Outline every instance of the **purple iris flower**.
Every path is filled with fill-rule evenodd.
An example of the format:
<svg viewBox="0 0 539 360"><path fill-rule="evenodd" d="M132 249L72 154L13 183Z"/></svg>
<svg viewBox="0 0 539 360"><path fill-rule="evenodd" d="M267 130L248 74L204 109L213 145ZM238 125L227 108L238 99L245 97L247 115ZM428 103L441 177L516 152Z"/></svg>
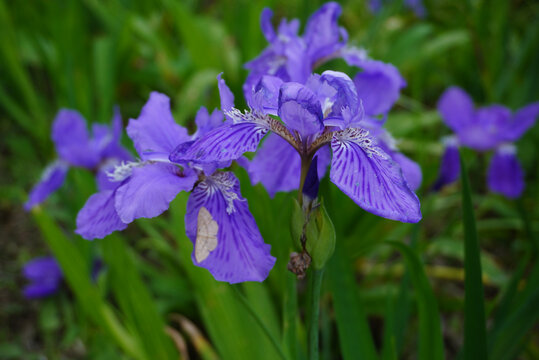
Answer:
<svg viewBox="0 0 539 360"><path fill-rule="evenodd" d="M49 296L57 292L62 284L63 276L61 269L55 259L51 256L46 256L33 259L24 265L23 270L23 275L31 282L27 285L26 285L23 291L24 296L29 299L41 298Z"/></svg>
<svg viewBox="0 0 539 360"><path fill-rule="evenodd" d="M265 76L248 103L252 109L243 113L233 107L233 100L224 82L220 81L222 104L227 104L223 109L230 122L216 128L194 142L187 151L172 153L170 157L174 162L189 159L202 163L239 159L245 152L255 151L263 137L270 133L266 142L279 142L287 146L287 151L296 152L296 160L309 163L316 154L319 174L331 162L330 180L335 184L361 207L366 210L380 216L405 222L418 222L421 218L419 201L404 178L400 167L369 133L363 126L365 114L354 83L345 73L327 71L320 75L313 75L303 84L296 82L285 82L277 77ZM282 147L264 146L261 151L268 151L268 157L273 163L288 162L288 158L282 157ZM299 176L295 174L281 172L281 176L288 178L282 181L299 184ZM269 175L275 170L266 162L265 174ZM273 116L279 116L280 121Z"/></svg>
<svg viewBox="0 0 539 360"><path fill-rule="evenodd" d="M341 11L340 5L328 2L310 17L303 37L297 36L298 20L282 21L276 34L271 24L272 11L266 8L261 15L262 30L270 44L259 57L245 65L251 71L244 85L244 94L250 106L264 98L268 98L278 93L281 83L292 81L305 84L309 81L311 70L332 58L343 58L348 64L363 69L354 78L357 96L362 102L366 120L363 125L370 127L371 134L378 137L378 143L401 167L412 190L416 190L420 186L422 176L420 166L397 151L396 143L383 127L385 117L400 95L400 90L407 84L393 65L374 60L368 59L364 50L346 46L347 32L338 26L337 21ZM264 142L251 163L242 159L241 163L248 171L253 184L262 183L271 196L280 191L289 191L297 189L300 170L300 155L278 135L270 134ZM320 149L318 168L320 178L324 175L330 160L329 148ZM343 104L333 104L337 108Z"/></svg>
<svg viewBox="0 0 539 360"><path fill-rule="evenodd" d="M130 153L121 146L120 141L122 124L120 112L115 108L111 126L100 124L93 124L91 136L88 131L85 119L76 110L61 109L57 115L52 126L52 138L59 158L46 168L41 177L40 181L34 186L24 207L27 211L46 200L48 196L63 184L69 167L73 166L85 168L96 173L97 182L99 186L107 186L105 172L112 166L120 161L132 159Z"/></svg>
<svg viewBox="0 0 539 360"><path fill-rule="evenodd" d="M175 162L169 160L170 152L185 153L197 138L204 135L223 123L223 114L217 109L210 115L204 107L197 113L196 121L199 130L191 137L186 129L177 124L172 117L169 98L162 94L153 92L137 119L131 119L127 128L128 135L133 141L140 158L137 162L122 163L108 174L115 185L91 196L77 217L77 232L86 239L101 238L117 230L124 230L136 218L151 218L159 215L168 209L170 202L182 191L191 191L185 216L186 232L195 246L192 256L194 264L208 269L217 280L233 283L245 281L264 281L276 260L270 253L270 246L264 243L255 221L249 210L247 202L241 195L238 180L233 173L215 171L219 168L229 166L230 161L201 163L187 159Z"/></svg>
<svg viewBox="0 0 539 360"><path fill-rule="evenodd" d="M516 198L520 196L524 189L523 171L516 155L516 148L513 143L519 139L529 128L533 126L539 114L539 102L530 104L513 113L506 107L496 104L478 108L474 107L473 100L461 89L457 87L451 87L444 92L438 103L438 110L447 126L452 129L456 135L445 140L445 151L442 159L439 177L434 187L438 189L445 185L453 182L458 178L460 171L458 152L458 146L465 146L480 152L494 150L488 173L488 186L491 191L501 194L509 198Z"/></svg>

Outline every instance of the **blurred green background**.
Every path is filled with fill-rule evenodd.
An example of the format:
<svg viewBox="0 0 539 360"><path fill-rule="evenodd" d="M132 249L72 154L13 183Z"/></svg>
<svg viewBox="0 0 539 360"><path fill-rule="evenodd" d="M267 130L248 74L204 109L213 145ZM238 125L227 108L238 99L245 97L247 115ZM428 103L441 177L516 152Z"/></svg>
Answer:
<svg viewBox="0 0 539 360"><path fill-rule="evenodd" d="M304 356L305 330L299 321L290 341L281 325L286 324L290 276L285 269L291 244L288 225L292 195L280 193L272 200L261 186L251 186L244 169L234 168L242 181L242 190L264 237L279 260L265 284L231 286L217 283L202 269L193 267L190 258L191 246L183 231L184 195L178 196L169 212L157 219L136 221L125 233L89 243L73 234L75 215L95 189L91 175L80 169L70 171L67 183L34 214L24 213L22 205L44 167L56 157L50 137L50 127L56 112L63 107L78 109L89 122L110 122L113 104L119 105L125 122L137 116L152 90L170 95L175 120L190 129L199 106L218 107L216 76L221 71L236 96L236 105L242 107L241 85L247 73L242 66L267 46L259 27L260 11L267 5L275 11L275 19L298 17L303 23L322 1L118 1L76 0L27 2L0 0L0 358L155 358L177 357L180 344L160 332L166 323L172 333L185 340L185 351L195 358L276 358L270 343L234 292L240 290L290 353ZM445 358L456 358L462 349L464 276L462 208L459 182L434 195L429 188L436 178L442 149L440 138L450 133L436 111L436 100L449 85L462 86L478 104L501 103L516 109L539 98L539 3L535 1L423 1L428 14L422 19L395 1L374 15L364 1L344 1L340 24L348 30L351 44L366 48L371 57L395 64L408 83L387 122L402 151L418 162L423 170L423 185L419 191L424 219L419 225L403 224L379 218L364 212L326 180L321 187L337 231L338 246L322 289L322 358L354 358L356 348L364 354L377 351L381 357L426 358L417 339L429 339L420 304L430 292L414 285L414 271L385 240L405 241L427 275L437 305L428 312L441 322ZM526 189L522 198L514 202L487 192L485 177L489 154L463 153L469 170L483 267L489 355L494 359L539 359L538 307L528 302L538 300L539 272L536 259L539 224L539 126L535 126L517 143L518 154L526 173ZM20 293L24 283L19 269L32 257L49 253L52 249L68 276L68 286L58 295L42 301L26 301ZM87 273L93 256L103 257L107 271L95 284L80 274ZM344 62L335 60L323 67L349 71ZM346 317L366 320L363 328L345 323ZM306 284L298 283L298 297L302 305Z"/></svg>

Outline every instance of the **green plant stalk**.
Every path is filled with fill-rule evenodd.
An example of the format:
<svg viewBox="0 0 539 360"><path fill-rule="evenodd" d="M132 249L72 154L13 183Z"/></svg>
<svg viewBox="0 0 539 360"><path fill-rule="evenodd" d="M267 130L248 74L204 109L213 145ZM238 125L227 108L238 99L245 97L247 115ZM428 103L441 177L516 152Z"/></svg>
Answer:
<svg viewBox="0 0 539 360"><path fill-rule="evenodd" d="M319 360L319 324L320 302L320 298L321 286L324 269L316 270L313 267L311 274L311 307L309 335L309 360Z"/></svg>
<svg viewBox="0 0 539 360"><path fill-rule="evenodd" d="M288 349L291 360L297 358L296 335L297 304L296 279L295 275L290 272L287 272L286 277L286 290L284 302L284 310L283 339Z"/></svg>

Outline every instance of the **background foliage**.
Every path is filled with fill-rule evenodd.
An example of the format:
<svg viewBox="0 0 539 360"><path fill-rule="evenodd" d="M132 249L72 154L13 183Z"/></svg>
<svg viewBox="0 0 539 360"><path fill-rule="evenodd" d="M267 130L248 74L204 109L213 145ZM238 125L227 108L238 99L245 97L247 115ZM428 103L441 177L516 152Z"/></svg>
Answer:
<svg viewBox="0 0 539 360"><path fill-rule="evenodd" d="M267 281L233 286L217 282L204 270L191 265L192 246L184 232L185 194L178 197L165 215L153 220L139 220L125 232L89 243L73 234L75 215L95 189L91 175L82 170L71 170L66 184L38 211L24 214L21 205L46 164L56 157L48 131L55 114L60 107L77 108L90 122L109 122L114 104L120 105L124 120L137 116L152 89L170 95L175 119L192 130L195 111L203 104L211 109L219 104L215 76L222 71L238 100L246 73L241 65L258 54L266 45L258 24L263 6L274 8L276 19L298 17L303 21L322 4L318 1L186 1L162 0L157 2L77 0L24 2L0 0L0 358L54 358L139 359L178 358L178 353L204 359L268 359L305 357L306 330L303 321L307 283L299 282L296 295L293 276L285 270L291 243L288 224L292 205L290 194L278 194L272 200L260 185L252 187L243 168L234 168L262 233L278 260ZM481 319L467 317L482 307L486 313L486 345L475 347L478 356L494 359L538 358L539 266L537 261L539 220L539 125L532 129L516 144L525 171L527 187L523 197L515 202L487 192L485 178L488 155L462 151L471 183L457 183L437 194L429 190L437 175L442 146L439 139L449 133L435 109L436 101L446 87L459 84L480 104L500 102L514 109L539 99L539 3L531 1L439 1L424 1L428 16L420 19L396 1L373 15L365 2L345 1L340 23L348 30L352 44L367 48L371 57L390 62L398 67L409 84L387 121L403 152L420 163L425 178L419 191L424 219L417 225L389 221L364 212L327 181L320 186L337 232L337 247L322 284L321 353L322 359L454 358L471 355L467 342L481 344ZM66 286L60 294L40 302L22 299L20 267L32 257L54 252L66 275ZM89 276L92 258L103 258L105 270L94 283ZM333 61L325 67L347 71L344 61ZM471 320L479 321L479 331L468 329ZM485 292L478 291L481 278Z"/></svg>

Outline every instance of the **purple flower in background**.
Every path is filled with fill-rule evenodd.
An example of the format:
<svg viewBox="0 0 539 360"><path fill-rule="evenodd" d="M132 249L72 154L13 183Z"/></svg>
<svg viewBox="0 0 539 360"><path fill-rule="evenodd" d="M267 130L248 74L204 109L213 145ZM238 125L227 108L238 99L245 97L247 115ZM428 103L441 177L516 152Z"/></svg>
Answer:
<svg viewBox="0 0 539 360"><path fill-rule="evenodd" d="M89 134L85 119L75 110L61 109L57 115L52 126L52 138L59 158L46 168L42 175L40 180L34 187L30 193L28 201L24 204L26 211L43 202L48 196L62 185L70 166L82 167L95 172L99 186L107 186L105 172L112 166L118 162L131 159L130 153L122 147L120 143L122 124L119 111L115 109L111 127L100 123L93 124L91 135Z"/></svg>
<svg viewBox="0 0 539 360"><path fill-rule="evenodd" d="M419 201L404 178L400 167L377 142L363 126L365 113L354 83L346 74L327 70L321 75L313 75L303 84L296 82L285 82L277 77L264 76L250 98L251 111L241 112L234 108L228 88L220 81L223 110L231 121L205 134L191 145L187 151L173 152L170 157L174 162L188 159L202 163L209 163L238 159L246 152L255 151L263 137L270 133L266 142L286 144L287 153L297 153L294 161L309 162L317 154L319 175L331 163L330 179L335 184L361 207L366 210L380 216L405 222L418 222L421 218ZM273 148L264 146L261 150L267 151L269 161L294 164L283 153L285 147L280 145ZM299 183L299 175L280 171L280 175L287 184ZM274 169L267 163L260 167L260 176L272 176ZM269 115L279 116L282 122Z"/></svg>
<svg viewBox="0 0 539 360"><path fill-rule="evenodd" d="M458 154L458 146L465 146L480 152L495 150L488 172L488 185L491 191L499 193L509 198L516 198L521 195L524 187L523 171L516 155L516 148L513 144L534 124L539 114L539 101L528 105L513 113L506 107L496 104L483 107L475 108L472 99L461 88L451 87L444 92L438 103L438 110L447 126L456 134L445 143L445 152L442 159L439 178L435 185L435 190L458 179L460 169Z"/></svg>
<svg viewBox="0 0 539 360"><path fill-rule="evenodd" d="M405 8L412 10L418 17L422 18L426 16L426 10L421 0L405 0L403 1L401 0ZM389 0L391 1L383 0L369 0L369 7L373 13L377 13L381 11L384 6L388 6L390 2L391 3L395 3L395 0Z"/></svg>
<svg viewBox="0 0 539 360"><path fill-rule="evenodd" d="M136 218L151 218L159 215L168 209L170 202L182 191L191 191L187 206L185 221L187 234L194 244L193 261L196 265L208 269L217 280L233 283L245 281L264 281L276 260L270 253L270 246L264 243L255 221L248 209L247 201L240 195L239 182L233 173L215 171L219 168L229 166L230 161L201 163L187 159L172 162L168 159L171 152L186 153L196 138L204 135L223 122L223 114L216 109L211 115L203 107L196 116L197 132L191 137L183 127L175 122L171 114L169 98L154 91L137 119L131 119L127 128L128 135L133 141L140 158L137 162L122 163L108 174L115 186L103 190L89 198L77 218L77 232L86 239L101 238L117 230L124 230Z"/></svg>
<svg viewBox="0 0 539 360"><path fill-rule="evenodd" d="M63 280L63 275L61 269L55 259L51 256L46 256L33 259L24 265L23 270L23 274L30 282L23 290L24 296L29 299L42 298L52 295L58 291Z"/></svg>

